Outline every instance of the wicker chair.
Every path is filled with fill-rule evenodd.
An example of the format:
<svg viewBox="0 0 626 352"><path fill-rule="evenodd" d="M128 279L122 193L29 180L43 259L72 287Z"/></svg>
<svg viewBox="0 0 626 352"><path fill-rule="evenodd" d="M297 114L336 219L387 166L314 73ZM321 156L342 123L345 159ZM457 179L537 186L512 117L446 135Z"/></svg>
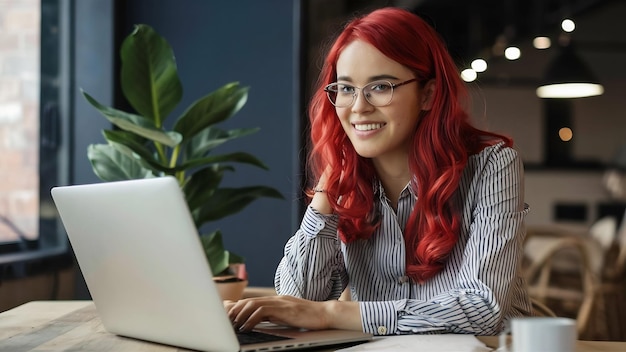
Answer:
<svg viewBox="0 0 626 352"><path fill-rule="evenodd" d="M536 299L531 297L531 301L533 312L533 316L544 317L557 317L557 314L545 304L542 302Z"/></svg>
<svg viewBox="0 0 626 352"><path fill-rule="evenodd" d="M608 326L597 326L608 324L605 318L599 319L592 324L592 315L599 314L604 315L605 300L604 289L607 268L613 267L614 261L609 259L615 248L617 220L613 217L604 217L592 225L587 235L562 233L557 234L539 233L530 233L525 244L525 255L527 262L525 269L525 274L529 287L529 292L532 298L540 303L558 302L560 306L567 306L574 307L579 336L596 338L590 330L592 326L602 333L606 333ZM622 257L626 262L626 247ZM617 286L612 284L611 288L617 290ZM615 273L616 276L622 275L622 273Z"/></svg>

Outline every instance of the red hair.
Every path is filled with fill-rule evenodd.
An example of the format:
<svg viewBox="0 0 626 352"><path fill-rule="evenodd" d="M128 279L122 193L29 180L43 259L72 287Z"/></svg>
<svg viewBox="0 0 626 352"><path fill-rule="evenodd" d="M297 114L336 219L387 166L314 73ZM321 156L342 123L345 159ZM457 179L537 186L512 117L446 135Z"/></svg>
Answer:
<svg viewBox="0 0 626 352"><path fill-rule="evenodd" d="M357 154L342 127L334 107L328 100L322 88L336 80L336 63L341 52L348 44L357 39L371 44L386 56L412 70L421 86L433 79L435 83L431 110L422 112L412 142L412 148L409 152L409 166L414 178L410 184L417 194L417 202L409 218L404 232L407 273L414 281L423 282L442 270L449 254L458 240L460 225L460 211L453 199L469 156L477 153L487 146L503 140L510 147L513 141L505 136L478 129L472 126L465 108L469 101L466 88L460 77L456 66L440 36L429 24L413 13L397 8L381 8L349 22L330 48L319 76L318 88L313 95L309 109L312 147L309 156L309 167L316 180L326 173L325 187L334 212L339 216L339 236L346 243L371 237L378 225L374 187L377 176L372 161Z"/></svg>

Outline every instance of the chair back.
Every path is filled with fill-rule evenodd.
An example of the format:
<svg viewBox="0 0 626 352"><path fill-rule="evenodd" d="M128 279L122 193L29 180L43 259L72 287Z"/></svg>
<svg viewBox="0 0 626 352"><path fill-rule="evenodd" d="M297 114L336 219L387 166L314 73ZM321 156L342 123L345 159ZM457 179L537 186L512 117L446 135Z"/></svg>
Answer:
<svg viewBox="0 0 626 352"><path fill-rule="evenodd" d="M592 271L596 275L601 276L607 262L607 257L614 247L613 246L616 240L617 226L617 219L613 216L606 216L599 219L591 225L588 231L588 234L591 241L587 241L585 245L585 249L588 259L588 264Z"/></svg>
<svg viewBox="0 0 626 352"><path fill-rule="evenodd" d="M601 218L591 225L589 230L590 236L598 242L604 251L607 251L613 244L616 238L617 226L617 219L612 216L606 216Z"/></svg>
<svg viewBox="0 0 626 352"><path fill-rule="evenodd" d="M623 277L626 269L626 211L625 211L621 222L620 227L616 235L616 242L618 246L617 256L615 264L615 276L619 278Z"/></svg>
<svg viewBox="0 0 626 352"><path fill-rule="evenodd" d="M533 316L546 317L555 317L557 316L552 309L551 310L548 306L537 299L531 297L532 310Z"/></svg>

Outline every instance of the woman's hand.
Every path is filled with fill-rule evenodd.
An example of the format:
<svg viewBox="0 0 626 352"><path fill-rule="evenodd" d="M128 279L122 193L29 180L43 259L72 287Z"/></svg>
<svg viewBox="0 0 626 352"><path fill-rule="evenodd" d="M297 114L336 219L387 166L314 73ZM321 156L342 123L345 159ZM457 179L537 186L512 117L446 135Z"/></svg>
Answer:
<svg viewBox="0 0 626 352"><path fill-rule="evenodd" d="M267 321L277 324L315 330L337 328L356 330L361 330L360 313L357 302L341 302L333 300L320 302L307 300L290 296L268 296L245 299L236 302L228 301L224 302L228 315L236 329L251 330L260 322Z"/></svg>
<svg viewBox="0 0 626 352"><path fill-rule="evenodd" d="M324 173L321 177L315 189L316 191L310 204L312 207L322 214L331 214L333 210L328 199L326 191L326 176Z"/></svg>

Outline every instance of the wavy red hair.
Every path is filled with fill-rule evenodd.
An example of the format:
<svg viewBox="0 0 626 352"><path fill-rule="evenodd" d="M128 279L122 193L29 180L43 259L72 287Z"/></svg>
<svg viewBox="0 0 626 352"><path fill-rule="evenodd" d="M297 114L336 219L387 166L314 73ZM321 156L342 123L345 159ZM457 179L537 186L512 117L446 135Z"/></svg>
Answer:
<svg viewBox="0 0 626 352"><path fill-rule="evenodd" d="M361 40L372 45L389 58L411 69L421 86L432 79L435 83L431 110L423 111L414 135L409 163L414 179L411 185L419 198L409 218L404 234L406 249L407 274L416 282L424 282L442 270L447 258L457 241L460 227L460 213L453 199L469 156L479 152L485 147L503 140L509 147L513 143L509 137L477 129L471 125L467 111L468 97L466 88L460 77L456 66L440 36L427 22L411 12L397 8L381 8L349 22L332 45L325 59L309 109L311 146L308 162L313 178L318 181L324 172L327 178L325 187L334 211L339 217L339 234L342 241L347 242L369 238L378 226L374 186L376 179L376 172L370 159L361 157L356 153L342 127L333 105L328 100L322 87L336 80L336 62L343 49L354 40Z"/></svg>

